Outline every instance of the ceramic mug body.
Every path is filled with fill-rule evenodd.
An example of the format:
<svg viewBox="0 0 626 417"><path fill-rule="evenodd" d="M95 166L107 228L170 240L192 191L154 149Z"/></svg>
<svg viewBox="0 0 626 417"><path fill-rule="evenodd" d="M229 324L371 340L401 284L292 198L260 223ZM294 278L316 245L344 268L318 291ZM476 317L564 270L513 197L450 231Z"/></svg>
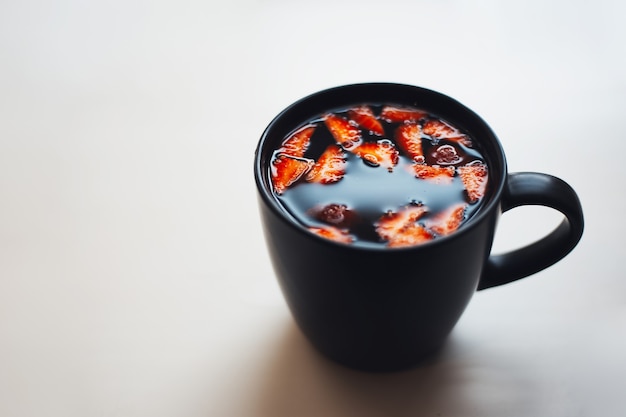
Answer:
<svg viewBox="0 0 626 417"><path fill-rule="evenodd" d="M256 149L254 169L261 220L270 257L284 296L296 322L309 341L326 357L349 367L367 371L395 371L413 367L443 344L477 290L504 284L532 274L553 264L569 253L579 241L583 230L583 214L578 197L571 187L556 177L538 173L508 174L504 151L494 133L480 117L456 100L434 91L408 85L385 83L368 83L342 86L315 93L289 106L272 121L263 134ZM478 143L489 168L489 187L481 208L466 224L450 235L418 246L398 248L384 248L342 244L314 235L290 218L273 195L269 167L272 155L287 135L301 124L329 110L364 103L387 103L402 104L424 109L445 119L468 133ZM504 212L514 207L528 204L549 206L565 214L561 225L542 239L516 251L497 256L490 255L498 218Z"/></svg>

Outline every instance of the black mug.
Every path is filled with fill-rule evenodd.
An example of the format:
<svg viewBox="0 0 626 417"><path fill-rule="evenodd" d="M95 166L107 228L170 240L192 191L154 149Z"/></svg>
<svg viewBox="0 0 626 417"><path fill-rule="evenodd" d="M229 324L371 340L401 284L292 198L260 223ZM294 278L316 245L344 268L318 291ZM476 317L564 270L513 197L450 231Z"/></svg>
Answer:
<svg viewBox="0 0 626 417"><path fill-rule="evenodd" d="M459 319L475 291L509 283L547 268L567 255L579 243L583 230L583 215L579 199L573 189L563 181L547 174L526 172L509 174L501 144L489 126L475 113L454 99L437 92L414 86L389 83L366 83L341 86L315 93L296 102L280 113L265 130L256 149L254 169L261 220L271 260L282 291L295 321L308 340L323 354L334 361L354 369L380 372L404 370L413 367L440 348ZM480 210L458 230L450 235L419 246L398 248L374 248L342 244L314 235L288 217L273 194L269 166L273 151L278 148L286 136L301 124L329 110L364 103L390 103L417 107L442 117L467 132L479 143L489 168L490 189ZM520 249L499 255L490 255L498 218L504 212L521 205L542 205L558 210L565 216L561 224L543 238Z"/></svg>

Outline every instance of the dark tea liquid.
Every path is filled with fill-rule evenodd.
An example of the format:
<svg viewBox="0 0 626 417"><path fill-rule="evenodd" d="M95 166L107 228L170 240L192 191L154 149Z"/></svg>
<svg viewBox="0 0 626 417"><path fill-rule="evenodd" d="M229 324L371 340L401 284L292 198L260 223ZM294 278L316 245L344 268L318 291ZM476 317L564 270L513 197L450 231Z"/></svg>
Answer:
<svg viewBox="0 0 626 417"><path fill-rule="evenodd" d="M484 199L484 190L479 198L469 198L467 183L463 181L460 174L462 167L478 165L487 169L485 160L475 140L446 121L427 113L418 120L390 120L382 116L384 107L418 110L396 105L367 103L383 130L377 134L351 120L349 114L350 108L336 109L328 113L347 120L354 129L358 129L360 144L384 142L397 151L397 161L392 168L371 162L353 149L343 148L340 139L330 131L325 121L326 114L301 124L315 128L302 155L297 158L308 161L318 161L329 145L338 144L344 158L342 178L334 183L309 182L304 174L280 193L274 192L275 197L287 213L297 222L309 230L331 228L349 237L344 243L366 246L386 247L391 245L389 239L381 236L379 229L384 220L411 208L421 207L423 212L418 218L409 220L412 228L414 224L427 232L430 240L440 238L442 234L433 224L440 222L442 214L454 207L463 207L460 222L455 228L460 227L479 210ZM419 126L422 157L415 160L397 140L398 130L402 125L411 123ZM440 178L421 178L416 175L416 167L447 167L451 175ZM441 124L449 130L443 134L432 128L432 124ZM280 148L274 155L274 160L281 154ZM486 184L485 177L482 181L483 191Z"/></svg>

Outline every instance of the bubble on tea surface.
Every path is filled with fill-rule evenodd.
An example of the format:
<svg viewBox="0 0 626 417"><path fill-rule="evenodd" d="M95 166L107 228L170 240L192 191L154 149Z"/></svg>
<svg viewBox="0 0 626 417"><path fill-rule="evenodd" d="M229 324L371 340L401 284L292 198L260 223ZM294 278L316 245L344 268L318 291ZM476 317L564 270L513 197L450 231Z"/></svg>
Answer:
<svg viewBox="0 0 626 417"><path fill-rule="evenodd" d="M376 167L380 166L380 164L378 160L374 155L368 154L362 154L361 158L365 164L371 167Z"/></svg>

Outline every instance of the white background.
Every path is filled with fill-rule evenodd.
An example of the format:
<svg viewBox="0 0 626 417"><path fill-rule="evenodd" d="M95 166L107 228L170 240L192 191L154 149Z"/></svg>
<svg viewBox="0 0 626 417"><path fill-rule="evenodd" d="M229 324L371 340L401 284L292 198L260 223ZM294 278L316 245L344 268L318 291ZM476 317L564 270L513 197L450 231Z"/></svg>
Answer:
<svg viewBox="0 0 626 417"><path fill-rule="evenodd" d="M626 73L626 2L614 1L329 1L244 0L238 1L8 1L0 1L0 415L8 417L61 416L231 417L526 416L623 416L626 409L626 278L624 274L624 217ZM327 87L362 81L404 82L438 90L463 102L487 120L503 143L511 171L542 171L563 178L579 192L586 218L586 230L580 245L559 264L522 281L476 294L439 359L418 369L391 375L367 375L343 369L317 356L294 326L271 270L260 229L252 171L253 152L261 132L279 110L305 95ZM560 215L543 208L522 208L503 215L495 250L513 248L545 234L560 221Z"/></svg>

